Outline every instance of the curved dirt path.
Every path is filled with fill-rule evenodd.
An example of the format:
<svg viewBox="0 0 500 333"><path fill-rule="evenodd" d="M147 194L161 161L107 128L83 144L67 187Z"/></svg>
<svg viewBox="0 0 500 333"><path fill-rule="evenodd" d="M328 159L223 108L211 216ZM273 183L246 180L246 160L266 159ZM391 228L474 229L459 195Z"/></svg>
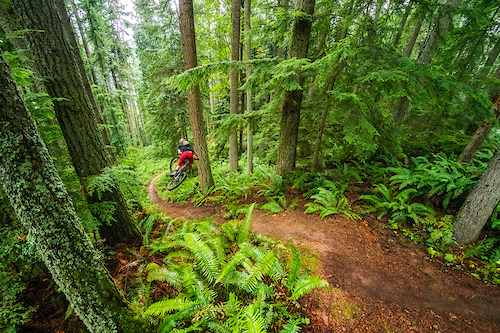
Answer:
<svg viewBox="0 0 500 333"><path fill-rule="evenodd" d="M354 221L341 217L328 217L322 220L316 215L304 214L303 201L299 200L299 208L276 215L265 215L261 210L254 211L251 231L284 240L292 239L296 245L302 245L318 253L321 273L333 288L333 293L324 293L311 300L311 306L316 309L311 312L311 328L308 332L487 332L500 333L500 289L498 285L485 284L474 278L445 264L430 258L422 247L404 240L377 220ZM193 217L198 218L211 217L220 224L224 221L222 209L216 206L200 207L168 203L159 198L155 186L158 175L150 182L149 191L153 204L160 206L165 213L172 217L186 218Z"/></svg>

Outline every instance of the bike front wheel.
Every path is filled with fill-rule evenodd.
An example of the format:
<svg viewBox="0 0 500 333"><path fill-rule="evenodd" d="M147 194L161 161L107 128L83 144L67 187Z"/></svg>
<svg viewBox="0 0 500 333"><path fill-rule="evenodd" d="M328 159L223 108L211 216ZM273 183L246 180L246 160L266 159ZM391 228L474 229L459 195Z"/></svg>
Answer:
<svg viewBox="0 0 500 333"><path fill-rule="evenodd" d="M172 190L176 188L185 180L186 176L187 176L186 171L179 171L181 172L177 173L167 185L167 189L170 190Z"/></svg>
<svg viewBox="0 0 500 333"><path fill-rule="evenodd" d="M175 171L175 168L179 161L180 156L175 156L170 162L170 171L171 173Z"/></svg>

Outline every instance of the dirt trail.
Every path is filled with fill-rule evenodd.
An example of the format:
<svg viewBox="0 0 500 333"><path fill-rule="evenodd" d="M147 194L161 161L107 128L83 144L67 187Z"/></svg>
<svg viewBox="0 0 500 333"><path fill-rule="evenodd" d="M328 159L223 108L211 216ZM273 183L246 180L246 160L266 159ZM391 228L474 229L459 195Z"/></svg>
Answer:
<svg viewBox="0 0 500 333"><path fill-rule="evenodd" d="M304 214L303 203L299 201L299 208L276 215L267 215L258 210L254 211L251 231L284 240L292 239L296 245L303 245L318 253L322 275L341 297L335 297L337 302L331 304L332 297L324 297L315 303L323 309L313 311L312 326L317 328L309 332L487 332L500 333L500 286L486 284L441 262L430 258L422 247L402 239L392 231L384 228L380 221L373 219L354 221L341 217L328 217L322 220L316 215ZM192 216L198 218L211 217L218 223L225 221L220 207L196 207L190 204L182 205L172 204L160 199L154 185L159 175L150 182L149 191L153 204L159 205L168 216L187 219ZM341 298L341 307L336 305Z"/></svg>

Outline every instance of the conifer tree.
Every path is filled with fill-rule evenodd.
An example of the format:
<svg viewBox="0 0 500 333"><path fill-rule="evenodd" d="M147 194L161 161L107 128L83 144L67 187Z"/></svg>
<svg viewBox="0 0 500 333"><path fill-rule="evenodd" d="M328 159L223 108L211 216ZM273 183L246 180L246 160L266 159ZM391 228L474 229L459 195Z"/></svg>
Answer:
<svg viewBox="0 0 500 333"><path fill-rule="evenodd" d="M136 319L114 284L111 277L101 261L90 240L83 230L70 198L45 147L14 83L2 53L0 52L0 134L0 181L20 222L25 226L41 258L51 273L54 281L67 298L72 308L91 332L119 332L132 333L153 331L140 319Z"/></svg>
<svg viewBox="0 0 500 333"><path fill-rule="evenodd" d="M417 62L424 64L429 64L431 61L439 45L451 24L456 11L462 0L448 0L442 7L430 33L418 57ZM394 122L398 126L400 126L410 106L411 102L408 97L402 97L401 100L393 113Z"/></svg>
<svg viewBox="0 0 500 333"><path fill-rule="evenodd" d="M303 94L303 88L285 92L282 108L282 116L280 126L280 137L278 150L277 167L277 173L281 175L285 175L291 172L295 168L298 131ZM315 0L297 0L295 10L295 19L293 24L289 55L290 58L306 58L308 53L309 45L309 40L312 23L312 16L314 12ZM301 76L299 85L303 86L305 79Z"/></svg>
<svg viewBox="0 0 500 333"><path fill-rule="evenodd" d="M83 84L82 77L73 51L65 33L61 19L54 2L49 0L45 0L34 2L26 0L13 0L13 5L22 26L32 31L26 35L34 53L34 60L40 76L46 78L44 82L48 93L54 99L54 109L65 139L73 165L84 189L86 189L88 177L99 175L106 168L111 166L109 156L105 149L102 137L98 129L94 110ZM136 239L139 235L139 231L128 211L124 196L116 184L112 183L103 192L95 191L91 194L86 191L87 201L97 207L93 212L95 217L100 223L99 232L110 246L128 239ZM112 221L106 220L98 208L104 202L113 205Z"/></svg>
<svg viewBox="0 0 500 333"><path fill-rule="evenodd" d="M244 0L244 16L245 38L245 60L248 62L252 59L251 48L251 0ZM249 116L247 127L247 173L253 173L253 118ZM253 110L253 91L252 87L248 87L246 91L246 112L250 114ZM246 71L246 77L249 78L252 73L252 69L251 64L247 62Z"/></svg>
<svg viewBox="0 0 500 333"><path fill-rule="evenodd" d="M200 159L197 165L202 189L205 194L211 188L214 184L214 182L211 170L206 141L206 134L204 125L199 84L188 88L189 117L194 141L194 146L196 153ZM194 23L193 4L192 0L181 0L179 4L179 16L181 36L184 56L185 69L188 70L197 66L196 42L195 35Z"/></svg>
<svg viewBox="0 0 500 333"><path fill-rule="evenodd" d="M231 47L231 60L235 62L240 61L240 34L241 0L232 0L232 24ZM236 67L232 67L231 72L230 99L230 114L234 115L239 113L238 108L239 71ZM229 157L230 171L238 171L238 143L237 139L236 126L231 126L229 138Z"/></svg>

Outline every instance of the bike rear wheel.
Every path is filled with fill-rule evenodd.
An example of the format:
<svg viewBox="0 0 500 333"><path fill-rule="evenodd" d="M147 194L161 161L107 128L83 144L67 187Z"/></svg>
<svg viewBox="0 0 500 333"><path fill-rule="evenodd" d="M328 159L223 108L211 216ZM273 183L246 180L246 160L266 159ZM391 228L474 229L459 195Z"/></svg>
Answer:
<svg viewBox="0 0 500 333"><path fill-rule="evenodd" d="M172 190L178 187L185 179L187 175L186 171L185 170L181 170L183 171L178 172L167 185L167 189L170 190Z"/></svg>

